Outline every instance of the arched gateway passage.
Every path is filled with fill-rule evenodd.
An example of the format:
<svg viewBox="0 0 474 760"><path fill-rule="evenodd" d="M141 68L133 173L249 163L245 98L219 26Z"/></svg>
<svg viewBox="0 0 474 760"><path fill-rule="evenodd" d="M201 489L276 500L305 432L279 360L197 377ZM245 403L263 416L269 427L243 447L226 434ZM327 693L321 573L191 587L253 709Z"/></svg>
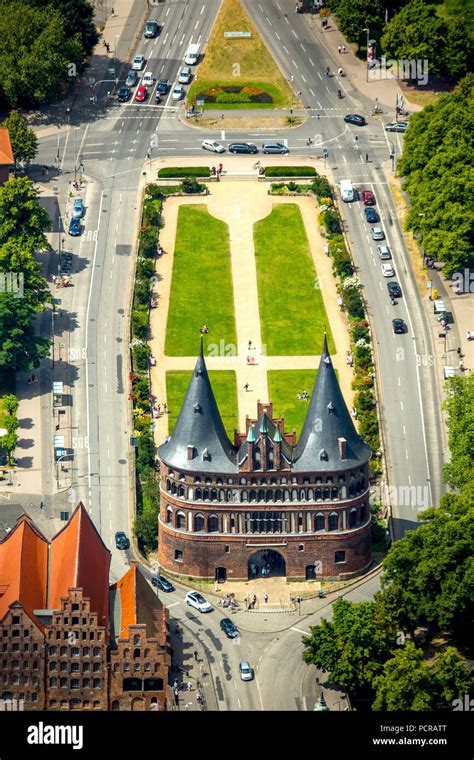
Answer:
<svg viewBox="0 0 474 760"><path fill-rule="evenodd" d="M284 558L276 551L268 549L258 551L251 555L248 561L248 578L251 579L271 577L281 577L286 575L286 564Z"/></svg>

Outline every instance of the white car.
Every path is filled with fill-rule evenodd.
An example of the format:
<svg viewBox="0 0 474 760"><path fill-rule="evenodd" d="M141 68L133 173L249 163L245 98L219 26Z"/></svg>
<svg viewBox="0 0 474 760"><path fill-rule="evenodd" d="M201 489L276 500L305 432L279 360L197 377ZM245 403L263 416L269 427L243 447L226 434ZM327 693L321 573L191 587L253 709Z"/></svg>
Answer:
<svg viewBox="0 0 474 760"><path fill-rule="evenodd" d="M382 273L384 277L392 277L394 276L394 272L393 267L389 264L382 264L381 267Z"/></svg>
<svg viewBox="0 0 474 760"><path fill-rule="evenodd" d="M239 669L241 680L245 681L249 681L253 679L253 671L248 661L241 661L239 664Z"/></svg>
<svg viewBox="0 0 474 760"><path fill-rule="evenodd" d="M202 142L202 148L216 153L221 153L225 152L225 147L217 141L210 140L206 140Z"/></svg>
<svg viewBox="0 0 474 760"><path fill-rule="evenodd" d="M179 100L183 98L184 94L184 89L181 85L177 85L173 88L172 93L172 99L175 100Z"/></svg>
<svg viewBox="0 0 474 760"><path fill-rule="evenodd" d="M188 84L190 82L191 78L191 69L188 65L181 70L181 71L178 78L178 83L184 84Z"/></svg>
<svg viewBox="0 0 474 760"><path fill-rule="evenodd" d="M145 56L141 54L137 54L134 58L132 62L132 70L136 71L140 71L144 68L145 62Z"/></svg>
<svg viewBox="0 0 474 760"><path fill-rule="evenodd" d="M148 87L149 87L154 85L155 79L152 72L149 71L144 74L142 81L142 85Z"/></svg>
<svg viewBox="0 0 474 760"><path fill-rule="evenodd" d="M188 592L186 595L186 599L187 605L191 606L203 613L212 611L213 607L199 592Z"/></svg>

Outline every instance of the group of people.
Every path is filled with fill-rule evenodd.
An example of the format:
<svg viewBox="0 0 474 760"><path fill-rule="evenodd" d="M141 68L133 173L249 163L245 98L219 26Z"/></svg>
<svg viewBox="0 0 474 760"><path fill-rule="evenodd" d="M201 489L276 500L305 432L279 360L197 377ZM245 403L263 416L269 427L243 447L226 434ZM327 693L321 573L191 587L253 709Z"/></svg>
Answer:
<svg viewBox="0 0 474 760"><path fill-rule="evenodd" d="M353 356L351 351L349 350L347 351L346 352L346 362L351 368L353 365Z"/></svg>
<svg viewBox="0 0 474 760"><path fill-rule="evenodd" d="M466 339L469 341L474 340L474 330L470 331L467 331L466 334Z"/></svg>
<svg viewBox="0 0 474 760"><path fill-rule="evenodd" d="M300 400L307 400L311 397L305 388L302 393L297 394L296 398Z"/></svg>
<svg viewBox="0 0 474 760"><path fill-rule="evenodd" d="M70 285L70 278L66 275L58 276L53 274L52 279L53 284L57 287L66 287Z"/></svg>
<svg viewBox="0 0 474 760"><path fill-rule="evenodd" d="M217 168L215 166L211 167L211 173L213 176L222 174L223 168L223 164L221 163L220 162Z"/></svg>
<svg viewBox="0 0 474 760"><path fill-rule="evenodd" d="M338 48L338 52L339 54L348 52L346 50L346 46L344 45L339 45Z"/></svg>
<svg viewBox="0 0 474 760"><path fill-rule="evenodd" d="M165 403L162 404L158 403L154 403L152 407L152 414L153 418L157 418L161 416L162 414L166 414L168 410L167 409L167 404Z"/></svg>
<svg viewBox="0 0 474 760"><path fill-rule="evenodd" d="M200 331L201 335L208 334L209 330L209 329L205 323L200 329Z"/></svg>

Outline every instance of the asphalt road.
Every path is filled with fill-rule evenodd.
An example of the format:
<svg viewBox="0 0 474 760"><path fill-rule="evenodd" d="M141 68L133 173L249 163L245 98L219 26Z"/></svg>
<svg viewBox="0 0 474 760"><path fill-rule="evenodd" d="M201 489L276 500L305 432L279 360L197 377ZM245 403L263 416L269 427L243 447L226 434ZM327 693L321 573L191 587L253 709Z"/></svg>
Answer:
<svg viewBox="0 0 474 760"><path fill-rule="evenodd" d="M132 264L131 255L136 232L137 190L147 168L146 155L156 134L159 146L151 148L151 155L204 156L199 143L206 137L237 140L284 139L294 155L319 155L322 147L329 148L328 166L337 180L350 176L357 188L373 188L403 296L396 307L390 305L375 248L361 210L361 203L341 204L375 330L391 483L399 489L416 488L394 504L395 536L414 525L417 507L437 503L441 489L442 458L433 367L418 358L432 354L426 322L413 279L395 210L381 165L390 158L382 121L369 117L367 127L348 127L342 117L349 112L370 113L370 104L348 88L346 81L324 75L325 66L336 67L289 0L266 0L263 5L246 2L254 21L310 115L303 127L282 132L220 131L200 133L179 121L171 99L158 107L153 104L153 92L148 103L105 106L103 100L85 110L70 111L71 132L41 139L39 162L60 168L58 211L67 225L68 214L67 183L74 178L74 167L84 164L86 214L81 238L71 238L65 233L66 247L75 254L72 293L64 292L63 305L71 310L71 373L74 382L73 431L76 439L72 492L55 498L55 503L84 501L113 556L112 575L116 579L127 567L124 553L115 551L113 537L116 530L129 530L129 442L127 438L127 379L125 370L128 345L124 313ZM242 634L240 645L230 645L218 628L218 611L205 617L191 612L180 602L170 610L173 617L182 620L191 635L201 639L208 650L219 703L228 709L295 708L302 670L298 650L298 630L281 636ZM182 4L174 14L167 5L153 9L163 28L157 40L140 41L136 51L147 55L145 70L174 84L189 42L206 41L218 8L217 0ZM256 682L241 684L236 668L243 652L256 668ZM395 337L390 322L395 314L406 321L409 333ZM45 429L45 441L50 445L52 431ZM346 97L340 102L335 91L343 89ZM400 137L391 138L400 151ZM232 166L233 157L225 156L226 165ZM362 160L367 152L371 162Z"/></svg>

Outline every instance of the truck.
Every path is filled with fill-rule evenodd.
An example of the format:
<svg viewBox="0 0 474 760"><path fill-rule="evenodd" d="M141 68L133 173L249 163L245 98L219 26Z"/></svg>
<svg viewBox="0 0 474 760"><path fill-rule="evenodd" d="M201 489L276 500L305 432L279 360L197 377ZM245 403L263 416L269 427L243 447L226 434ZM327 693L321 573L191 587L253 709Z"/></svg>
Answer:
<svg viewBox="0 0 474 760"><path fill-rule="evenodd" d="M194 65L198 62L199 58L199 44L190 44L188 48L184 58L184 62L188 65Z"/></svg>
<svg viewBox="0 0 474 760"><path fill-rule="evenodd" d="M351 180L347 179L340 180L339 186L341 197L344 202L350 202L354 200L354 192Z"/></svg>

